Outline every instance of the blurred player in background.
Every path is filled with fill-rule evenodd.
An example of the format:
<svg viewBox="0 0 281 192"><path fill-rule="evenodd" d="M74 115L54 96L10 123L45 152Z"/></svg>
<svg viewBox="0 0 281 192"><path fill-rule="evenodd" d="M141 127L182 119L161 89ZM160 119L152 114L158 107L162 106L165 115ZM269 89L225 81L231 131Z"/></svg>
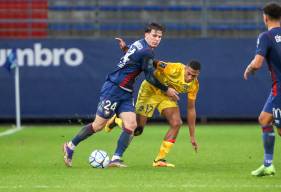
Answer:
<svg viewBox="0 0 281 192"><path fill-rule="evenodd" d="M144 79L141 85L138 96L136 105L137 121L137 127L134 132L135 136L141 135L148 118L152 117L155 110L157 108L160 114L164 116L168 120L170 127L163 140L158 154L153 163L153 167L176 167L173 164L166 162L165 158L176 141L177 136L182 123L180 112L180 110L176 101L172 100L159 89ZM188 65L185 65L181 63L168 63L160 61L154 61L155 69L156 67L155 76L162 84L172 87L179 93L187 93L188 105L188 112L187 117L190 137L190 141L196 152L198 148L195 138L196 112L195 105L196 98L199 87L198 77L201 67L199 61L190 61ZM121 120L115 116L107 123L105 130L110 132L117 124L122 127L122 120ZM120 46L125 52L127 50L125 42L122 39L118 38ZM114 158L119 158L119 154L115 152L112 160L114 161Z"/></svg>
<svg viewBox="0 0 281 192"><path fill-rule="evenodd" d="M117 153L124 153L130 141L132 134L137 126L133 97L132 93L133 91L133 85L137 76L143 71L145 74L146 80L164 92L169 96L176 100L179 99L177 93L174 89L160 83L154 76L154 71L153 60L154 56L153 49L158 47L163 35L164 27L156 23L150 23L145 30L144 38L133 43L129 48L127 52L120 60L114 71L108 75L100 93L100 98L96 114L95 120L81 129L80 131L71 141L67 142L63 145L64 159L66 166L71 167L73 154L75 148L79 143L95 133L103 129L109 119L116 113L123 121L124 127L118 141ZM123 166L121 159L115 159L114 164L119 167Z"/></svg>
<svg viewBox="0 0 281 192"><path fill-rule="evenodd" d="M258 38L257 43L256 55L246 69L244 73L244 77L247 81L249 75L260 69L265 59L267 61L268 67L271 74L272 82L273 82L271 91L269 96L259 117L259 122L262 128L263 133L264 157L264 161L262 166L255 170L250 173L254 176L258 176L275 175L275 169L272 163L273 161L273 154L274 150L275 136L273 126L274 124L277 128L278 133L281 137L281 30L280 26L281 12L281 8L279 4L273 3L268 3L263 9L263 19L268 31L261 33Z"/></svg>

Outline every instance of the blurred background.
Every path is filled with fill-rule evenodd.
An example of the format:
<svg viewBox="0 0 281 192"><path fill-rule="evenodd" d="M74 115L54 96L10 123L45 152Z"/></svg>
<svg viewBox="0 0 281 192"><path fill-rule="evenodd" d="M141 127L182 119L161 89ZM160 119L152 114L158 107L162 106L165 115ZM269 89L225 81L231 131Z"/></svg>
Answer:
<svg viewBox="0 0 281 192"><path fill-rule="evenodd" d="M256 41L258 34L265 30L262 18L262 7L269 1L263 0L147 0L140 1L123 0L0 0L0 123L13 122L15 117L15 110L14 71L9 72L3 67L6 63L9 49L16 49L20 75L20 92L22 120L26 122L58 121L67 122L87 121L94 117L99 97L99 91L106 76L118 62L122 54L114 37L123 37L128 44L143 37L143 31L146 24L150 22L158 22L166 26L166 32L160 46L155 51L157 59L186 63L192 59L198 59L202 64L202 71L199 78L200 84L200 89L197 102L197 115L199 121L204 122L215 120L220 121L252 121L256 119L269 93L271 83L266 66L254 76L247 81L243 80L243 72L255 54ZM180 104L183 119L186 115L186 96L181 96ZM139 77L135 91L136 93L143 77ZM160 115L156 113L154 120L161 120Z"/></svg>
<svg viewBox="0 0 281 192"><path fill-rule="evenodd" d="M1 0L1 37L6 38L89 38L114 37L118 35L125 37L138 37L143 34L144 25L149 21L156 21L164 24L167 28L166 38L172 38L214 37L218 38L227 37L252 37L258 34L264 28L261 16L261 9L267 1L265 0L170 0L146 0L142 1L124 0L52 0Z"/></svg>

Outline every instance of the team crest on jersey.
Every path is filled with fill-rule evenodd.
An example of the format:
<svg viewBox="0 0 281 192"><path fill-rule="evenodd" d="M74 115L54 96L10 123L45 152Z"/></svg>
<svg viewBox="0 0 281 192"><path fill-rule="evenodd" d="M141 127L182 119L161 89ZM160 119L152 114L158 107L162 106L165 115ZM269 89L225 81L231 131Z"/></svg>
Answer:
<svg viewBox="0 0 281 192"><path fill-rule="evenodd" d="M168 65L167 64L162 62L159 64L159 67L164 68Z"/></svg>
<svg viewBox="0 0 281 192"><path fill-rule="evenodd" d="M184 86L183 84L183 88L186 92L188 90L189 86L185 84Z"/></svg>
<svg viewBox="0 0 281 192"><path fill-rule="evenodd" d="M277 35L276 34L275 39L277 43L281 42L281 36Z"/></svg>

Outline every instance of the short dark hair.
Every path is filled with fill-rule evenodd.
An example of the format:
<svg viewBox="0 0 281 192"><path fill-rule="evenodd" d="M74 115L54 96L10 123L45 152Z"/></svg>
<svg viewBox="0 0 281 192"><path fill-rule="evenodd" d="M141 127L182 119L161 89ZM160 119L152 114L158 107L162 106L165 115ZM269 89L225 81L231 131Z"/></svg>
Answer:
<svg viewBox="0 0 281 192"><path fill-rule="evenodd" d="M162 31L164 34L165 30L165 27L162 25L158 23L152 22L153 23L149 23L145 28L145 33L148 33L152 31L150 30L154 30L153 29L158 31Z"/></svg>
<svg viewBox="0 0 281 192"><path fill-rule="evenodd" d="M200 62L195 60L191 60L188 64L188 66L195 70L201 70L201 66Z"/></svg>
<svg viewBox="0 0 281 192"><path fill-rule="evenodd" d="M266 4L263 8L263 10L264 14L269 16L270 18L271 19L276 20L280 20L281 16L281 6L279 4L275 3L270 3Z"/></svg>

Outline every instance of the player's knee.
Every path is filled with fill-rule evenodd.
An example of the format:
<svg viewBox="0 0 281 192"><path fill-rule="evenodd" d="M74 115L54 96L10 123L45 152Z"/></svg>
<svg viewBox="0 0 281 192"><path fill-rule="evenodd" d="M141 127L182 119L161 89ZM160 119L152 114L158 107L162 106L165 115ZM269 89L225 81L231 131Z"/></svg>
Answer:
<svg viewBox="0 0 281 192"><path fill-rule="evenodd" d="M181 127L182 123L182 121L180 120L175 120L170 122L171 127L175 129L179 129Z"/></svg>
<svg viewBox="0 0 281 192"><path fill-rule="evenodd" d="M262 122L264 122L264 118L261 116L259 116L258 119L259 124L263 126L264 123Z"/></svg>
<svg viewBox="0 0 281 192"><path fill-rule="evenodd" d="M104 127L106 123L104 123L93 121L95 122L92 122L91 126L94 132L98 132L102 130Z"/></svg>
<svg viewBox="0 0 281 192"><path fill-rule="evenodd" d="M131 121L129 122L123 122L124 127L127 129L132 130L132 131L136 129L137 125L136 121Z"/></svg>
<svg viewBox="0 0 281 192"><path fill-rule="evenodd" d="M134 136L138 136L142 134L144 127L142 126L137 126L137 127L134 131Z"/></svg>
<svg viewBox="0 0 281 192"><path fill-rule="evenodd" d="M265 126L270 124L273 122L269 122L268 119L269 118L267 118L262 115L260 115L258 119L258 121L261 126Z"/></svg>

